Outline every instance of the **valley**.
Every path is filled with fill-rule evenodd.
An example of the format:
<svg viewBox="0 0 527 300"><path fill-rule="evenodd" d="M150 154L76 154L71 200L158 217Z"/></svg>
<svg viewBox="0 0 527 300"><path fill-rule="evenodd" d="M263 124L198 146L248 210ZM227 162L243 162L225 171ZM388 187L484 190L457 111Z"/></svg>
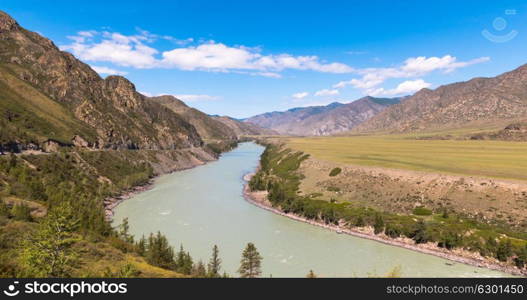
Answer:
<svg viewBox="0 0 527 300"><path fill-rule="evenodd" d="M315 272L323 277L455 277L527 275L527 64L493 77L479 77L431 88L429 84L404 96L384 90L364 90L364 97L322 105L308 105L241 118L209 114L194 107L192 100L201 97L213 102L220 98L200 94L179 96L139 92L135 84L121 75L101 76L95 69L40 34L26 29L8 14L0 11L0 250L0 277L226 277L239 275L240 250L258 246L264 259L263 272L249 276L301 277ZM167 59L183 50L159 53L140 43L160 37L144 33L131 37L112 35L125 48L159 55L157 63L173 67ZM388 71L399 74L392 69L349 69L337 64L325 64L313 56L303 58L311 69L356 72ZM297 104L310 95L330 100L341 92L337 89L293 94ZM194 52L214 47L213 42L186 49ZM217 245L222 250L223 270L218 272ZM281 78L280 74L261 72L252 76ZM206 75L216 76L229 71L215 68ZM368 86L356 79L342 85ZM249 86L236 89L249 96L253 93ZM89 40L91 33L84 33L76 42ZM207 262L212 248L215 267ZM293 59L283 54L266 59ZM260 53L253 53L252 59L262 58ZM420 72L401 75L406 79ZM296 65L297 72L309 67ZM237 51L250 51L242 45ZM457 62L455 66L472 64Z"/></svg>

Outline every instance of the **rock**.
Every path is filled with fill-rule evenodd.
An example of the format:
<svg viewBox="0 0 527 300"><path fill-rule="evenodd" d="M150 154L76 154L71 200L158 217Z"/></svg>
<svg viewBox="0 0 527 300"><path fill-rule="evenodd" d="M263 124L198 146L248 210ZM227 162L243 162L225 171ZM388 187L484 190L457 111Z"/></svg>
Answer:
<svg viewBox="0 0 527 300"><path fill-rule="evenodd" d="M61 144L58 142L50 139L44 142L41 147L42 147L43 151L48 152L56 152L60 150Z"/></svg>
<svg viewBox="0 0 527 300"><path fill-rule="evenodd" d="M90 147L90 144L84 139L81 136L75 135L72 140L73 145L77 147L80 147L85 148Z"/></svg>

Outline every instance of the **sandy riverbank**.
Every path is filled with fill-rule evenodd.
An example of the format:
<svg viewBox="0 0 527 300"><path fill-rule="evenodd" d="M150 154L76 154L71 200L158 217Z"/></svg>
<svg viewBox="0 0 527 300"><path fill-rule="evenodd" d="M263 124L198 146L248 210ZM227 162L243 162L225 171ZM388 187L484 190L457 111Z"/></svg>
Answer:
<svg viewBox="0 0 527 300"><path fill-rule="evenodd" d="M406 249L440 257L451 261L494 270L518 276L527 276L527 272L521 270L513 266L503 264L496 260L486 258L476 253L459 249L449 250L438 247L435 243L415 244L414 241L408 238L399 238L393 239L383 234L375 235L371 227L358 227L351 228L344 223L337 225L327 224L323 222L311 220L294 214L284 212L272 206L267 199L267 193L259 191L255 192L250 191L248 183L255 173L248 173L243 178L245 182L243 193L245 199L252 204L269 211L298 221L325 228L336 232L372 240L393 246L401 247Z"/></svg>

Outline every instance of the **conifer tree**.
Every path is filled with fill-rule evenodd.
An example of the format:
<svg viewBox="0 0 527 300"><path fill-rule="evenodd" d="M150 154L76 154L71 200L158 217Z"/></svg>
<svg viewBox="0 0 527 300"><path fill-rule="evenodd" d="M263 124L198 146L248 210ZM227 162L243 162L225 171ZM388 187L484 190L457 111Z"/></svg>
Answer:
<svg viewBox="0 0 527 300"><path fill-rule="evenodd" d="M22 257L22 261L24 268L23 276L36 277L67 277L71 276L71 270L74 266L76 261L76 256L70 247L80 239L73 233L78 229L79 221L75 217L72 209L68 202L65 202L60 205L53 208L39 226L37 233L25 242Z"/></svg>
<svg viewBox="0 0 527 300"><path fill-rule="evenodd" d="M221 260L219 257L219 250L217 244L213 246L212 256L209 262L208 267L208 273L209 277L213 278L217 278L221 276L220 274L221 264Z"/></svg>
<svg viewBox="0 0 527 300"><path fill-rule="evenodd" d="M261 275L261 265L262 257L257 250L253 243L248 243L242 254L241 264L238 272L242 278L255 278Z"/></svg>

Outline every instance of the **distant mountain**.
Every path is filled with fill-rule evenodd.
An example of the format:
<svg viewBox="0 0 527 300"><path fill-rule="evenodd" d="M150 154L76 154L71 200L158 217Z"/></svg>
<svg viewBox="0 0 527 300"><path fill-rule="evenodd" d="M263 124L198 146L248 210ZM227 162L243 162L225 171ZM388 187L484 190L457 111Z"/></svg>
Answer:
<svg viewBox="0 0 527 300"><path fill-rule="evenodd" d="M424 89L405 99L399 104L390 107L354 129L355 132L412 132L443 129L469 127L474 125L511 123L527 118L527 64L514 70L492 78L475 78L466 82L456 83L442 86L434 90Z"/></svg>
<svg viewBox="0 0 527 300"><path fill-rule="evenodd" d="M208 115L194 108L189 107L182 101L170 95L165 95L163 96L151 97L147 99L163 105L181 116L195 127L202 138L207 140L222 139L228 139L233 140L245 135L267 135L278 134L268 129L262 128L256 125L242 122L230 117L214 115Z"/></svg>
<svg viewBox="0 0 527 300"><path fill-rule="evenodd" d="M283 112L274 112L266 113L248 118L245 122L253 123L257 125L275 130L282 134L297 135L313 135L317 136L334 134L351 130L351 129L377 114L389 106L399 102L399 98L376 98L368 96L346 104L335 102L325 106L317 106L293 108Z"/></svg>
<svg viewBox="0 0 527 300"><path fill-rule="evenodd" d="M237 136L248 135L279 135L278 132L271 129L261 127L261 126L251 123L240 121L237 119L226 116L215 116L214 119L222 123L232 129Z"/></svg>
<svg viewBox="0 0 527 300"><path fill-rule="evenodd" d="M203 139L235 139L239 136L234 130L214 118L194 108L189 107L182 101L170 95L163 95L165 96L150 97L149 100L163 105L179 115L185 120L194 126Z"/></svg>

